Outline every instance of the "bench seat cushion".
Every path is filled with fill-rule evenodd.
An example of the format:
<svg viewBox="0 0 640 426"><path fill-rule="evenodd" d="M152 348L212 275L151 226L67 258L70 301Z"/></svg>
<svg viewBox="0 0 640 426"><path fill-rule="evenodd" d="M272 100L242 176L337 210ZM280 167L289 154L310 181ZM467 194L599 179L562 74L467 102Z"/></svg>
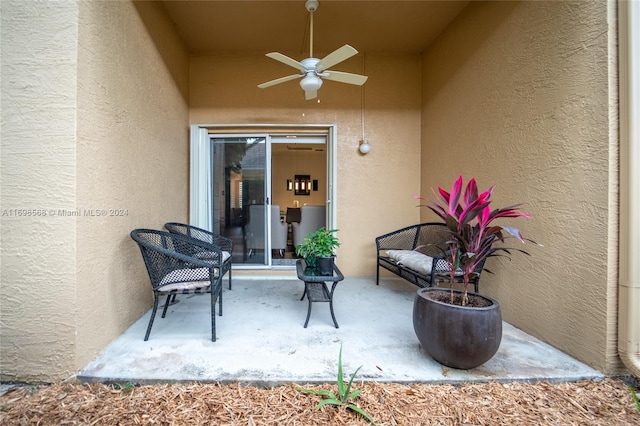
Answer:
<svg viewBox="0 0 640 426"><path fill-rule="evenodd" d="M431 272L433 262L433 258L419 252L412 250L387 250L387 256L396 261L397 264L402 265L424 275L429 275Z"/></svg>

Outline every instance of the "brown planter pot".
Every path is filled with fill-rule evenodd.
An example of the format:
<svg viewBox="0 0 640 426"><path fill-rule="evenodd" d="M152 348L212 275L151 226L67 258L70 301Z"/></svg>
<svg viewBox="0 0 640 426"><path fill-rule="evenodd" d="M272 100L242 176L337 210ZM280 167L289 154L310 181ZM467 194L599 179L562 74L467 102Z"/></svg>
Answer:
<svg viewBox="0 0 640 426"><path fill-rule="evenodd" d="M481 365L493 357L499 348L502 335L502 323L500 307L499 303L491 298L474 293L468 293L491 302L490 306L480 308L474 307L466 307L440 302L429 297L429 293L436 292L449 292L449 289L424 288L418 290L414 301L413 316L414 329L422 347L433 359L446 366L458 369L471 369Z"/></svg>

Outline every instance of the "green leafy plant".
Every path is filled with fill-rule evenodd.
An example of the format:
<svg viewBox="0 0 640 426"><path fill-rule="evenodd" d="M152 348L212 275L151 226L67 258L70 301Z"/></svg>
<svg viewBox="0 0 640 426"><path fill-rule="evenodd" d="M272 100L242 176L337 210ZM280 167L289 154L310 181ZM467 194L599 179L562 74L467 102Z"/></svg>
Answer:
<svg viewBox="0 0 640 426"><path fill-rule="evenodd" d="M328 230L323 227L314 232L310 233L304 238L304 242L296 247L296 254L304 258L308 266L314 266L318 257L332 257L335 253L335 249L340 246L339 240L334 234L339 231L336 229Z"/></svg>
<svg viewBox="0 0 640 426"><path fill-rule="evenodd" d="M132 391L135 387L135 385L131 382L127 382L125 383L117 383L113 384L113 388L116 390L120 390L126 392Z"/></svg>
<svg viewBox="0 0 640 426"><path fill-rule="evenodd" d="M345 405L347 409L349 409L363 416L366 420L375 425L376 424L370 415L368 414L358 406L348 402L360 395L361 390L357 389L351 390L353 380L362 366L358 367L351 377L346 387L343 376L342 357L342 346L341 344L338 360L338 370L337 379L338 395L329 390L318 390L303 388L297 388L298 391L311 394L325 396L326 398L317 404L315 408L317 410L326 405L333 405L338 406Z"/></svg>
<svg viewBox="0 0 640 426"><path fill-rule="evenodd" d="M632 396L633 399L635 403L637 411L640 412L640 400L637 393L632 385L628 385L629 390L630 389Z"/></svg>
<svg viewBox="0 0 640 426"><path fill-rule="evenodd" d="M521 204L490 210L490 197L496 185L479 194L475 179L471 178L463 192L463 178L461 174L453 184L450 193L438 186L437 202L432 202L426 206L440 217L446 226L451 236L446 248L441 248L449 265L449 273L452 291L455 280L456 271L461 271L463 279L463 291L462 306L466 305L468 301L468 286L471 280L477 277L487 258L500 255L509 257L512 250L530 255L522 249L493 245L499 241L503 244L507 238L514 237L523 243L527 241L537 244L533 241L523 237L517 228L493 224L494 220L501 218L531 218L530 214L519 211ZM416 196L414 198L423 200L423 198ZM453 302L453 290L450 298Z"/></svg>

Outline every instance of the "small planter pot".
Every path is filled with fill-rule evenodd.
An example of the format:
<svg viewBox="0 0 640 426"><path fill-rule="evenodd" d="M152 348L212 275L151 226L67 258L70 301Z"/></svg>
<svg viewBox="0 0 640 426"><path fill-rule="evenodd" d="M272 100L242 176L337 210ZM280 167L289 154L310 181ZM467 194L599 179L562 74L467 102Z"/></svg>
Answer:
<svg viewBox="0 0 640 426"><path fill-rule="evenodd" d="M430 297L430 293L437 292L444 292L449 295L450 289L424 288L418 290L414 300L413 317L414 329L422 347L434 360L448 367L459 369L472 369L483 364L494 356L500 345L502 334L502 321L499 303L493 299L474 293L468 295L478 297L486 300L489 306L483 307L464 307L441 302Z"/></svg>
<svg viewBox="0 0 640 426"><path fill-rule="evenodd" d="M318 257L316 261L316 266L320 274L323 275L329 276L333 275L333 269L335 256L330 257Z"/></svg>

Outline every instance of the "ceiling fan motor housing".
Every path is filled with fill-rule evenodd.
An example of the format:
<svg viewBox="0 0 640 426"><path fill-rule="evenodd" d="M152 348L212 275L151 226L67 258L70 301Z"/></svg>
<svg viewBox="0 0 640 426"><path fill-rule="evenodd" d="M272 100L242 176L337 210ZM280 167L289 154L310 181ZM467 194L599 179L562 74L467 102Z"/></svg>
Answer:
<svg viewBox="0 0 640 426"><path fill-rule="evenodd" d="M300 70L304 73L308 73L310 71L314 71L321 72L322 70L321 68L317 68L317 64L321 61L317 58L306 58L299 62L304 66L304 70Z"/></svg>

